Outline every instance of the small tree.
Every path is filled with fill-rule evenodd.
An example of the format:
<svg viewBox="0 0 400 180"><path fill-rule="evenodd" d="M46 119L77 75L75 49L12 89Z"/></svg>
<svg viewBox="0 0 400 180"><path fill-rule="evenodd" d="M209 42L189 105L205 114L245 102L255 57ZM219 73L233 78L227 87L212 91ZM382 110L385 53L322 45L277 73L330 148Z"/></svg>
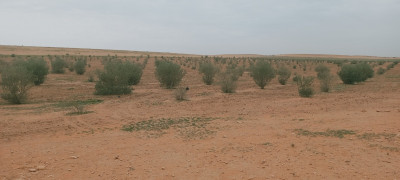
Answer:
<svg viewBox="0 0 400 180"><path fill-rule="evenodd" d="M160 83L168 89L170 89L176 87L180 82L185 74L185 71L177 64L171 62L165 61L158 61L157 65L156 66L156 71L155 73Z"/></svg>
<svg viewBox="0 0 400 180"><path fill-rule="evenodd" d="M2 80L2 87L3 91L1 95L2 98L10 102L10 103L19 104L24 103L27 97L27 93L30 88L32 87L33 83L33 78L32 73L28 71L27 67L19 64L18 64L14 64L4 69L1 76Z"/></svg>
<svg viewBox="0 0 400 180"><path fill-rule="evenodd" d="M314 95L314 89L313 91L312 85L314 78L315 77L310 76L306 77L302 76L297 76L297 82L299 95L302 97L312 97L313 93Z"/></svg>
<svg viewBox="0 0 400 180"><path fill-rule="evenodd" d="M31 57L33 58L28 59L26 63L27 69L33 76L33 82L35 85L39 85L43 83L44 83L45 80L49 70L47 63L43 58L41 58L35 57L37 58Z"/></svg>
<svg viewBox="0 0 400 180"><path fill-rule="evenodd" d="M290 77L291 76L291 72L290 69L285 66L281 66L278 70L278 72L277 70L279 77L278 75L278 80L281 85L285 85L287 81Z"/></svg>
<svg viewBox="0 0 400 180"><path fill-rule="evenodd" d="M218 68L211 63L203 63L205 64L201 64L199 70L202 74L203 72L203 80L206 85L210 85L214 82L214 78L217 72L218 72Z"/></svg>
<svg viewBox="0 0 400 180"><path fill-rule="evenodd" d="M73 68L75 70L76 74L81 75L85 73L86 69L85 70L86 65L85 61L81 59L78 60L74 63Z"/></svg>
<svg viewBox="0 0 400 180"><path fill-rule="evenodd" d="M66 64L65 60L60 58L61 57L55 57L57 58L53 61L51 61L52 71L52 73L61 74L62 74L66 71L64 69L66 66Z"/></svg>
<svg viewBox="0 0 400 180"><path fill-rule="evenodd" d="M262 89L267 85L267 83L271 81L275 76L274 68L267 62L263 61L258 61L251 69L251 75L256 84Z"/></svg>
<svg viewBox="0 0 400 180"><path fill-rule="evenodd" d="M132 90L129 84L129 77L125 67L123 63L119 62L109 62L105 64L104 71L99 71L98 73L98 77L99 81L96 83L95 88L96 89L95 94L102 95L112 95L127 94L131 93Z"/></svg>
<svg viewBox="0 0 400 180"><path fill-rule="evenodd" d="M228 72L225 72L220 74L220 78L219 83L221 87L221 90L225 93L234 93L237 87L237 81L233 74Z"/></svg>

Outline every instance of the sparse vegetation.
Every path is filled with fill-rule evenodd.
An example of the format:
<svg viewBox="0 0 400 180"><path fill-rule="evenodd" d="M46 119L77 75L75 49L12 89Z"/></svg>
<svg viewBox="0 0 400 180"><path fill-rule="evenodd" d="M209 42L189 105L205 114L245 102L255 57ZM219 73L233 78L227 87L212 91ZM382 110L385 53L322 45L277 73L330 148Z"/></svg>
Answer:
<svg viewBox="0 0 400 180"><path fill-rule="evenodd" d="M85 66L86 68L86 64L84 60L80 59L76 61L73 67L74 67L74 69L76 73L76 74L81 75L85 73L86 69Z"/></svg>
<svg viewBox="0 0 400 180"><path fill-rule="evenodd" d="M281 85L285 85L286 84L288 79L290 78L291 74L291 73L290 69L285 66L281 66L279 67L277 72L279 76L278 75L278 80Z"/></svg>
<svg viewBox="0 0 400 180"><path fill-rule="evenodd" d="M356 132L351 130L347 130L343 129L339 130L329 130L329 129L324 132L314 132L302 129L295 129L295 131L298 135L309 136L316 137L314 136L318 136L335 137L342 138L346 135L351 135L356 134Z"/></svg>
<svg viewBox="0 0 400 180"><path fill-rule="evenodd" d="M263 61L259 61L252 67L251 68L251 75L256 84L262 89L264 89L264 88L267 84L269 82L275 77L275 72L274 68L270 65L270 63Z"/></svg>
<svg viewBox="0 0 400 180"><path fill-rule="evenodd" d="M303 97L312 97L314 93L314 91L312 87L313 82L314 78L314 77L310 76L306 77L304 76L299 76L295 79L297 79L298 91L300 96Z"/></svg>
<svg viewBox="0 0 400 180"><path fill-rule="evenodd" d="M193 117L183 117L181 118L163 118L155 120L152 119L131 124L122 126L122 130L131 132L136 131L136 132L141 131L153 131L162 133L163 131L171 128L171 127L178 131L181 136L186 139L202 139L215 132L208 129L207 126L210 121L217 119L217 118Z"/></svg>
<svg viewBox="0 0 400 180"><path fill-rule="evenodd" d="M329 92L329 91L331 88L331 82L333 78L334 77L330 74L330 70L327 66L320 64L315 69L315 70L317 73L317 77L319 80L320 84L320 88L322 92Z"/></svg>
<svg viewBox="0 0 400 180"><path fill-rule="evenodd" d="M377 71L377 74L381 75L385 73L386 71L384 68L380 67L379 68Z"/></svg>
<svg viewBox="0 0 400 180"><path fill-rule="evenodd" d="M219 83L221 87L222 92L227 93L234 93L237 87L237 79L235 75L231 73L225 72L223 73L221 73L219 77Z"/></svg>
<svg viewBox="0 0 400 180"><path fill-rule="evenodd" d="M205 64L201 64L199 70L203 75L203 80L206 85L210 85L214 82L214 78L217 72L218 72L218 68L214 65L211 63L203 63Z"/></svg>
<svg viewBox="0 0 400 180"><path fill-rule="evenodd" d="M162 61L156 61L156 72L155 72L158 79L161 84L168 89L170 89L176 87L180 82L185 74L185 72L179 65L172 62Z"/></svg>
<svg viewBox="0 0 400 180"><path fill-rule="evenodd" d="M65 68L67 64L66 64L65 60L59 57L55 57L57 58L53 61L51 61L52 73L59 74L63 74L65 71L64 67Z"/></svg>

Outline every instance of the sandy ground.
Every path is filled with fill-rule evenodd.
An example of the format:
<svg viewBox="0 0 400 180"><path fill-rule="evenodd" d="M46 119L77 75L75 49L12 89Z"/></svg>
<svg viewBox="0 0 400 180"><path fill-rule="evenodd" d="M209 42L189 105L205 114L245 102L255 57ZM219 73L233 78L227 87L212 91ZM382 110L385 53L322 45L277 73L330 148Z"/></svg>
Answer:
<svg viewBox="0 0 400 180"><path fill-rule="evenodd" d="M188 68L181 85L190 87L186 101L176 101L173 95L174 91L161 88L154 74L154 62L152 58L146 67L140 84L135 86L132 94L121 96L94 96L94 83L87 82L87 75L79 76L69 72L62 75L50 74L43 85L30 89L30 103L22 105L10 105L0 99L0 179L400 179L400 65L359 85L343 85L337 78L331 93L318 93L312 98L299 98L297 91L297 86L291 81L285 86L279 84L275 78L264 90L258 88L247 73L240 77L237 92L233 94L223 94L217 85L207 86L202 83L201 76L197 71ZM200 128L192 127L174 127L161 131L140 131L128 132L120 129L125 125L146 120L166 118L177 119L184 118L212 118ZM80 99L102 99L103 103L85 106L87 110L94 113L71 116L66 114L72 110L65 108L56 108L54 104L65 101ZM315 134L315 136L299 133L299 129L311 132L325 132L329 130L346 130L356 132L342 138ZM305 73L313 76L312 69Z"/></svg>

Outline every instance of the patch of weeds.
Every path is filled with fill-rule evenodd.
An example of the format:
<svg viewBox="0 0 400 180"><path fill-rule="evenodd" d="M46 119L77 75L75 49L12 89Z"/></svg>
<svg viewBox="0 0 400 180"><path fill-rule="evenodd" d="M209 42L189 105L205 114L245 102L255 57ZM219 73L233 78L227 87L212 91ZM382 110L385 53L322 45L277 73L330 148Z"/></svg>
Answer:
<svg viewBox="0 0 400 180"><path fill-rule="evenodd" d="M215 132L208 129L207 130L207 126L209 122L217 118L194 117L182 117L180 118L163 118L155 120L151 119L151 120L142 121L135 123L122 126L122 130L131 132L138 131L165 132L163 131L171 128L171 127L175 129L181 136L187 139L194 139L198 138L202 139Z"/></svg>
<svg viewBox="0 0 400 180"><path fill-rule="evenodd" d="M339 91L339 92L344 90L348 87L344 84L337 84L333 87L334 91Z"/></svg>
<svg viewBox="0 0 400 180"><path fill-rule="evenodd" d="M271 146L273 144L269 142L266 142L261 145L267 146Z"/></svg>
<svg viewBox="0 0 400 180"><path fill-rule="evenodd" d="M95 111L83 111L81 112L70 112L65 115L69 115L72 116L75 115L80 115L92 113Z"/></svg>
<svg viewBox="0 0 400 180"><path fill-rule="evenodd" d="M89 99L85 100L69 101L61 101L53 105L58 108L67 108L79 105L83 105L83 106L87 105L98 104L103 102L103 100L97 99Z"/></svg>
<svg viewBox="0 0 400 180"><path fill-rule="evenodd" d="M386 150L394 152L399 152L400 150L398 147L394 147L384 146L380 144L371 144L368 146L372 147L376 147L379 148L383 150Z"/></svg>
<svg viewBox="0 0 400 180"><path fill-rule="evenodd" d="M57 81L65 81L72 82L76 80L72 77L59 77L54 79Z"/></svg>
<svg viewBox="0 0 400 180"><path fill-rule="evenodd" d="M386 75L388 76L384 76L387 78L400 78L400 75Z"/></svg>
<svg viewBox="0 0 400 180"><path fill-rule="evenodd" d="M151 105L156 106L165 104L163 102L159 101L154 101L156 102L151 102Z"/></svg>
<svg viewBox="0 0 400 180"><path fill-rule="evenodd" d="M345 134L346 135L351 135L356 134L355 131L342 129L343 130L329 130L329 129L324 132L314 132L302 129L295 129L295 133L296 131L297 135L310 136L314 137L319 136L334 137L343 138Z"/></svg>
<svg viewBox="0 0 400 180"><path fill-rule="evenodd" d="M356 136L361 139L371 140L376 139L380 139L381 137L385 137L384 138L389 140L394 138L395 136L396 138L396 134L390 133L366 133Z"/></svg>
<svg viewBox="0 0 400 180"><path fill-rule="evenodd" d="M210 92L204 92L197 94L197 96L207 96L213 94Z"/></svg>

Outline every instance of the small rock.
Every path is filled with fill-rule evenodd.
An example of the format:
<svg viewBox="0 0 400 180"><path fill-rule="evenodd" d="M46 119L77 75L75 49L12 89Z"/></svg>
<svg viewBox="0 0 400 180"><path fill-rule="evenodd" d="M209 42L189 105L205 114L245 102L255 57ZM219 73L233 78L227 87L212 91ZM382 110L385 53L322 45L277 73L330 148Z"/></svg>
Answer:
<svg viewBox="0 0 400 180"><path fill-rule="evenodd" d="M160 168L163 170L165 170L165 167Z"/></svg>
<svg viewBox="0 0 400 180"><path fill-rule="evenodd" d="M227 136L225 135L223 135L223 138L227 138Z"/></svg>
<svg viewBox="0 0 400 180"><path fill-rule="evenodd" d="M28 170L30 171L28 172L36 172L38 170L34 168L32 168Z"/></svg>
<svg viewBox="0 0 400 180"><path fill-rule="evenodd" d="M70 156L70 158L75 159L80 158L77 156Z"/></svg>

